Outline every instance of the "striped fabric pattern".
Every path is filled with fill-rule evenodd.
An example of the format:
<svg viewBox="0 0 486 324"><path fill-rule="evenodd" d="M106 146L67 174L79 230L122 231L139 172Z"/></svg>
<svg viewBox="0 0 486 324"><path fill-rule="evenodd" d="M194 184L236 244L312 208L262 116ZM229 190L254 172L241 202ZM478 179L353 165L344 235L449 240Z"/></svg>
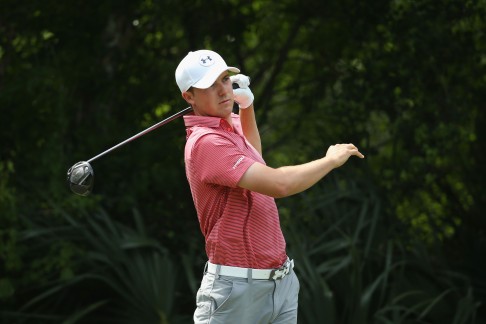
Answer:
<svg viewBox="0 0 486 324"><path fill-rule="evenodd" d="M281 230L278 212L275 200L271 197L237 187L237 185L242 176L253 163L265 163L260 155L243 136L238 115L232 114L232 128L226 120L216 117L206 117L190 115L184 116L187 134L185 153L186 174L189 182L200 225L206 244L206 252L210 262L216 264L259 269L277 268L286 260L285 241Z"/></svg>

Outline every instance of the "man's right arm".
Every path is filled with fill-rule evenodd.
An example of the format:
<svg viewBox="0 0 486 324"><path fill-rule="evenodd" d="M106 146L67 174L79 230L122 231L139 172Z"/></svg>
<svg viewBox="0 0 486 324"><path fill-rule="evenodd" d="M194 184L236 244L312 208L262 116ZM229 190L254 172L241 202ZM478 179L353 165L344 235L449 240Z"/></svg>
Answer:
<svg viewBox="0 0 486 324"><path fill-rule="evenodd" d="M285 197L299 193L311 187L312 186L334 169L342 165L353 155L363 158L364 157L353 144L339 144L329 147L326 156L317 160L303 164L291 166L286 166L278 168L272 168L257 162L250 166L240 180L238 184L239 187L264 194L276 198L280 198Z"/></svg>

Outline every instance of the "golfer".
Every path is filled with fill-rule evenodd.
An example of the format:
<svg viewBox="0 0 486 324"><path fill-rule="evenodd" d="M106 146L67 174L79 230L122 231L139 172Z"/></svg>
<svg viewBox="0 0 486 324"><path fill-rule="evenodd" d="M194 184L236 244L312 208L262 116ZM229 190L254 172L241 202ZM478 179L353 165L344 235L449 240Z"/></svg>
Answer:
<svg viewBox="0 0 486 324"><path fill-rule="evenodd" d="M254 97L249 87L249 78L241 74L238 68L227 66L224 60L218 53L208 50L198 50L187 54L176 69L175 76L183 98L193 109L193 113L184 117L187 135L185 150L185 168L202 233L205 239L205 247L208 259L199 291L196 298L195 323L287 323L297 323L299 282L294 272L294 262L286 255L286 245L281 228L275 198L285 197L304 191L316 183L332 170L344 164L350 156L364 157L353 144L338 144L329 147L325 156L319 159L305 164L275 168L267 166L263 158L261 141L255 117L253 102ZM239 105L239 114L232 113L234 101ZM233 90L233 83L238 83L239 89Z"/></svg>

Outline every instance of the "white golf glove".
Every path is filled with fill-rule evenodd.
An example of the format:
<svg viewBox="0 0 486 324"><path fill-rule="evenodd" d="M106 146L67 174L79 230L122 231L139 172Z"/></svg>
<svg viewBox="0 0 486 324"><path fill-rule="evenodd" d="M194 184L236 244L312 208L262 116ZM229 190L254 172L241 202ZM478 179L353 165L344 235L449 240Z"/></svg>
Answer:
<svg viewBox="0 0 486 324"><path fill-rule="evenodd" d="M251 90L249 89L250 79L248 76L242 74L238 74L230 77L231 81L238 84L239 88L233 90L235 102L239 103L238 104L240 109L244 109L249 107L253 102L254 96Z"/></svg>

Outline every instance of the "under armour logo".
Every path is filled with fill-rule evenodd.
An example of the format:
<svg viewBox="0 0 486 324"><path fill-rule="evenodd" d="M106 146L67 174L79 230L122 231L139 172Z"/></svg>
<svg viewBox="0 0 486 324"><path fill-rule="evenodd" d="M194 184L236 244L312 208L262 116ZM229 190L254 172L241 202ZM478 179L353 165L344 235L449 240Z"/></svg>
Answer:
<svg viewBox="0 0 486 324"><path fill-rule="evenodd" d="M211 66L214 62L212 58L210 57L212 56L206 55L208 56L204 56L200 58L200 64L203 66Z"/></svg>

